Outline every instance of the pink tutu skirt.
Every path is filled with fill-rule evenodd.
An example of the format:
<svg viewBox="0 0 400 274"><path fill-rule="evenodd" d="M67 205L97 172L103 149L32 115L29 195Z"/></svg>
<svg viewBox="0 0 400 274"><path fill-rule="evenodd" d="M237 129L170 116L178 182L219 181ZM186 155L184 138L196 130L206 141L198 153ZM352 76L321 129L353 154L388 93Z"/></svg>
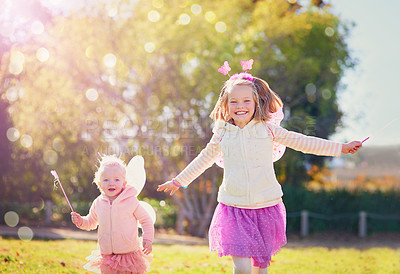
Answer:
<svg viewBox="0 0 400 274"><path fill-rule="evenodd" d="M89 262L82 267L89 271L96 273L108 273L112 274L119 273L134 273L141 274L151 270L149 266L152 260L152 254L145 255L141 249L138 249L137 251L125 254L101 254L99 250L93 251L91 255L86 258Z"/></svg>
<svg viewBox="0 0 400 274"><path fill-rule="evenodd" d="M247 257L251 258L255 267L265 268L270 265L272 255L278 253L281 247L287 243L286 236L286 212L284 204L282 202L274 206L257 209L246 209L229 206L220 203L217 206L212 219L209 231L209 239L210 251L217 251L220 257L229 255L239 257Z"/></svg>

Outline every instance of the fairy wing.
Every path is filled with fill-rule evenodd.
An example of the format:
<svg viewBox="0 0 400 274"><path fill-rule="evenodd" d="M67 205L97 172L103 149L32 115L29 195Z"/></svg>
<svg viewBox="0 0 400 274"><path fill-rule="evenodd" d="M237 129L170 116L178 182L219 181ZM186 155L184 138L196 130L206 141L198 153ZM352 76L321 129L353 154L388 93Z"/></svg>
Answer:
<svg viewBox="0 0 400 274"><path fill-rule="evenodd" d="M287 147L277 142L273 142L273 149L272 156L273 162L275 162L279 160L283 155ZM280 126L280 122L284 119L284 115L282 107L279 107L277 111L274 113L268 113L270 114L270 118L269 122L275 125ZM224 164L223 160L222 153L221 153L215 162L219 167L224 168Z"/></svg>
<svg viewBox="0 0 400 274"><path fill-rule="evenodd" d="M144 158L139 155L135 155L129 162L127 166L126 171L127 184L133 186L137 191L137 195L139 195L143 188L146 180L146 175L144 165Z"/></svg>
<svg viewBox="0 0 400 274"><path fill-rule="evenodd" d="M272 156L273 162L275 162L279 160L283 155L286 149L286 146L276 142L273 142L273 149ZM284 115L282 107L279 107L277 111L274 113L270 113L270 118L269 122L275 125L280 126L280 124L284 117Z"/></svg>

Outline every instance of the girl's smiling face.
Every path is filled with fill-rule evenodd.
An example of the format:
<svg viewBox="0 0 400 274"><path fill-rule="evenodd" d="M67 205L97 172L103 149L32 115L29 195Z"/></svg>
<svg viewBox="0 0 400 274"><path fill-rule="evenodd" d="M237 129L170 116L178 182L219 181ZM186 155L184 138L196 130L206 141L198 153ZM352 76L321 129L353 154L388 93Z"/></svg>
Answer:
<svg viewBox="0 0 400 274"><path fill-rule="evenodd" d="M228 112L229 116L233 119L236 126L242 128L248 123L252 120L255 110L255 102L253 94L253 90L250 86L242 85L237 85L233 87L228 96Z"/></svg>
<svg viewBox="0 0 400 274"><path fill-rule="evenodd" d="M125 178L125 173L123 167L122 167L118 165L107 165L109 166L105 166L103 172L100 177L100 187L105 195L112 199L114 199L122 192L125 187L127 183L127 182Z"/></svg>

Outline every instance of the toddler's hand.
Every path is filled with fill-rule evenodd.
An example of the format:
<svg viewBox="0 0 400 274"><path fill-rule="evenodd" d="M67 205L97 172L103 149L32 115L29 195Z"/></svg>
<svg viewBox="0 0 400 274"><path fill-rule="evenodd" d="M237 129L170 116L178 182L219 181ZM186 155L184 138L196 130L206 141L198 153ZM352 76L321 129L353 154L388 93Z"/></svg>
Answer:
<svg viewBox="0 0 400 274"><path fill-rule="evenodd" d="M342 145L342 153L349 153L353 154L357 152L362 146L362 142L358 141L355 141L345 144Z"/></svg>
<svg viewBox="0 0 400 274"><path fill-rule="evenodd" d="M82 218L79 214L75 212L71 212L71 218L73 223L78 227L80 227L82 224Z"/></svg>
<svg viewBox="0 0 400 274"><path fill-rule="evenodd" d="M148 255L149 254L152 252L152 242L149 240L143 240L143 250L144 254Z"/></svg>
<svg viewBox="0 0 400 274"><path fill-rule="evenodd" d="M172 196L178 189L179 191L179 187L175 186L172 181L169 181L163 184L158 186L157 191L162 191L166 192L171 191L170 195Z"/></svg>

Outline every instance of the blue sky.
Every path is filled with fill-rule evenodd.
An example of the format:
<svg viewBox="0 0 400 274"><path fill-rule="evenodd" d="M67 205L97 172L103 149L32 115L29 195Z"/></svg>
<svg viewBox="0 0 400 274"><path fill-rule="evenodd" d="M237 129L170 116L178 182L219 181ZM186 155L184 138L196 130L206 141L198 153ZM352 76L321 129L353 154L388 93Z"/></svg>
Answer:
<svg viewBox="0 0 400 274"><path fill-rule="evenodd" d="M352 56L358 59L359 63L355 69L346 71L341 83L346 86L340 89L339 96L339 106L345 114L344 123L346 128L337 132L331 139L338 141L361 140L369 136L372 137L363 144L367 146L400 144L400 88L399 84L400 76L400 22L399 17L400 1L394 0L385 0L381 1L371 0L332 0L328 1L333 5L333 12L343 20L357 24L351 31L348 43ZM397 119L384 129L381 128L394 119Z"/></svg>

